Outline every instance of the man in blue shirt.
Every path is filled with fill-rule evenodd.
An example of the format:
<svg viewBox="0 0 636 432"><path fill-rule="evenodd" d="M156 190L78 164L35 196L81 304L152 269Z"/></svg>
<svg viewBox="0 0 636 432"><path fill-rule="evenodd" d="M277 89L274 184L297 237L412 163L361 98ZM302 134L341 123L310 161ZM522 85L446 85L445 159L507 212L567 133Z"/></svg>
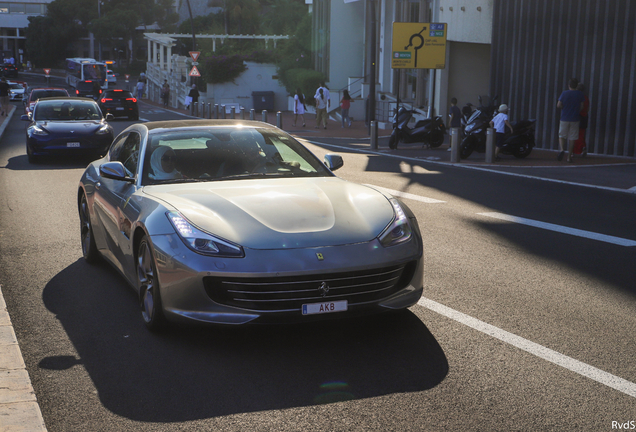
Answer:
<svg viewBox="0 0 636 432"><path fill-rule="evenodd" d="M565 152L565 145L567 139L568 149L568 162L573 162L573 148L579 134L580 111L582 110L584 101L584 96L582 92L577 90L578 80L572 77L568 84L569 90L563 92L560 96L557 103L557 108L561 109L561 113L559 131L559 144L560 152L557 158L560 162L562 160Z"/></svg>

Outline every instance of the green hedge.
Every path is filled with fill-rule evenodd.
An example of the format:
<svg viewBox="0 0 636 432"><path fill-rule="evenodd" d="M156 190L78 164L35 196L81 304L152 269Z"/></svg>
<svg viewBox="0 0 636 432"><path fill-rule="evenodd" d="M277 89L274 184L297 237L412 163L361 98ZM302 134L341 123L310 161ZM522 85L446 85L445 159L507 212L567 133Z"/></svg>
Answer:
<svg viewBox="0 0 636 432"><path fill-rule="evenodd" d="M284 72L283 75L282 81L288 92L292 95L296 94L296 89L300 88L305 97L305 103L309 105L315 105L315 100L312 98L316 90L325 79L324 73L310 69L300 69L290 69Z"/></svg>

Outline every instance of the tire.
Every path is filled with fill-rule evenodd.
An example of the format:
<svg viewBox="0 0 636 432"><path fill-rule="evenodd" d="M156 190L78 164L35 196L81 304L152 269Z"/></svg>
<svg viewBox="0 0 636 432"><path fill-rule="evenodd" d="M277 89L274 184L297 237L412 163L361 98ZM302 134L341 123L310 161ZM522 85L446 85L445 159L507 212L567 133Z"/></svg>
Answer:
<svg viewBox="0 0 636 432"><path fill-rule="evenodd" d="M389 141L389 145L390 149L397 149L398 145L398 141L397 136L396 134L392 134L390 137Z"/></svg>
<svg viewBox="0 0 636 432"><path fill-rule="evenodd" d="M90 219L90 214L85 194L82 195L79 206L81 241L82 250L85 261L91 264L98 262L100 257L96 245Z"/></svg>
<svg viewBox="0 0 636 432"><path fill-rule="evenodd" d="M532 147L526 143L515 148L512 153L516 158L520 158L521 159L527 157L532 151Z"/></svg>
<svg viewBox="0 0 636 432"><path fill-rule="evenodd" d="M164 329L167 323L164 316L157 270L151 247L147 237L144 235L140 242L137 252L136 258L138 290L142 317L147 328L151 331L156 332Z"/></svg>
<svg viewBox="0 0 636 432"><path fill-rule="evenodd" d="M444 135L442 131L438 130L433 130L429 135L429 139L428 141L431 147L434 148L438 147L442 145L444 141Z"/></svg>
<svg viewBox="0 0 636 432"><path fill-rule="evenodd" d="M26 146L26 150L28 161L31 164L37 164L39 161L39 157L33 154L28 145Z"/></svg>
<svg viewBox="0 0 636 432"><path fill-rule="evenodd" d="M469 157L475 149L476 145L476 137L470 135L465 139L463 140L461 144L459 149L459 153L460 159L465 159Z"/></svg>

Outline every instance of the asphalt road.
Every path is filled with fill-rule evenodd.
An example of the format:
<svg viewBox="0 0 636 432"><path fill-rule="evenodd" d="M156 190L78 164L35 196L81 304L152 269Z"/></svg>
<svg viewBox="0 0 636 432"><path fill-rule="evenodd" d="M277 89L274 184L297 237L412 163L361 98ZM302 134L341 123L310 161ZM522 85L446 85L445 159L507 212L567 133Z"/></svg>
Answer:
<svg viewBox="0 0 636 432"><path fill-rule="evenodd" d="M48 431L270 431L408 431L509 431L610 431L636 420L636 340L635 246L612 243L613 238L635 241L635 195L430 164L338 149L346 164L337 174L346 179L406 193L402 200L416 212L424 236L426 265L424 299L406 312L358 320L295 326L227 328L175 328L161 336L145 331L132 289L106 264L91 266L82 261L76 201L77 184L87 160L55 160L30 166L24 150L24 124L14 117L0 142L0 284ZM549 229L495 218L493 213L551 224ZM140 117L152 120L175 116L146 106ZM307 145L319 156L332 150L327 146ZM117 132L130 124L126 121L116 121Z"/></svg>

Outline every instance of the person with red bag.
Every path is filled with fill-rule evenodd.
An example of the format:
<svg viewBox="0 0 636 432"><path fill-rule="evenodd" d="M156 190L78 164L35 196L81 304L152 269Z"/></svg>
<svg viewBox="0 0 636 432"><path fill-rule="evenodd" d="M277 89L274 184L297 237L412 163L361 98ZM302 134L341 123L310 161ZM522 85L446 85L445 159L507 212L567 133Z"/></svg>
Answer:
<svg viewBox="0 0 636 432"><path fill-rule="evenodd" d="M576 89L584 94L584 101L582 110L580 112L579 135L578 139L575 143L573 152L576 154L582 154L584 157L587 153L587 149L585 139L586 130L588 125L588 114L590 102L585 92L585 88L583 84L579 83Z"/></svg>

